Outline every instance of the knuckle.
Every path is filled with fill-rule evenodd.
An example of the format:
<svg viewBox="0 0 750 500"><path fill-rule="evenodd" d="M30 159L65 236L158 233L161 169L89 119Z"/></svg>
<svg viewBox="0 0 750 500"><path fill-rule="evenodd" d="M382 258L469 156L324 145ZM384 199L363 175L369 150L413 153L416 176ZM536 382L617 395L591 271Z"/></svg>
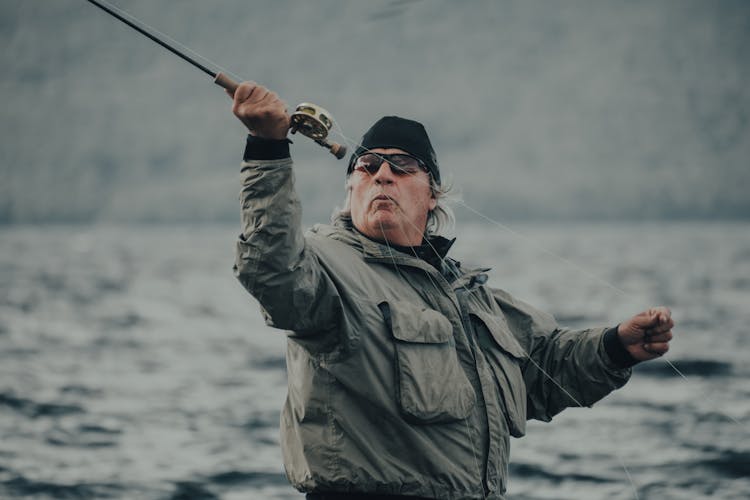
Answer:
<svg viewBox="0 0 750 500"><path fill-rule="evenodd" d="M243 82L238 86L237 91L237 93L241 95L247 95L252 88L252 85L248 82Z"/></svg>

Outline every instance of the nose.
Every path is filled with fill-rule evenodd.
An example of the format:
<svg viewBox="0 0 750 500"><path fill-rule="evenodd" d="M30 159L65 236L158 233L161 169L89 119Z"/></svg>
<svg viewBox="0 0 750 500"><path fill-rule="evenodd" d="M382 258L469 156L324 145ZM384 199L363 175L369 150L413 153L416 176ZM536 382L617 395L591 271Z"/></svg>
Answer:
<svg viewBox="0 0 750 500"><path fill-rule="evenodd" d="M394 182L394 175L387 160L384 159L381 163L378 171L371 175L376 184L389 184Z"/></svg>

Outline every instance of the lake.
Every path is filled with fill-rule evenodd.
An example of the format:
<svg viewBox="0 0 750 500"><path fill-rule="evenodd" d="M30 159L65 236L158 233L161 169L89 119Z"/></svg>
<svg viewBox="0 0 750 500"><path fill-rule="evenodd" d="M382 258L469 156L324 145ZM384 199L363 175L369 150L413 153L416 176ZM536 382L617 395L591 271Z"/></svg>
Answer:
<svg viewBox="0 0 750 500"><path fill-rule="evenodd" d="M8 226L0 228L0 497L9 498L301 499L285 480L279 447L278 420L286 389L283 333L265 326L255 301L231 275L237 228L230 225L87 226ZM750 491L750 276L750 224L741 222L559 223L513 225L512 231L490 224L463 224L450 255L459 260L493 267L489 283L554 314L562 325L573 327L614 325L652 305L669 305L676 322L674 346L666 357L636 367L630 383L590 409L568 409L550 423L530 422L526 438L512 441L509 499L745 499Z"/></svg>

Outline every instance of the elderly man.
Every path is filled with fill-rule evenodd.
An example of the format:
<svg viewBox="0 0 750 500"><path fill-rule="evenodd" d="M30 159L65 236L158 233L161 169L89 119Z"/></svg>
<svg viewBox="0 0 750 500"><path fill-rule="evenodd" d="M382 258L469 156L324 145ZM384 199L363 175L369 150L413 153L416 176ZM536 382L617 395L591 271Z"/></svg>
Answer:
<svg viewBox="0 0 750 500"><path fill-rule="evenodd" d="M466 269L446 255L452 242L433 233L442 210L440 168L426 131L420 123L397 117L383 117L365 134L347 169L347 205L332 225L317 225L303 235L287 137L289 121L284 102L261 86L246 82L235 91L233 112L250 130L242 166L242 233L237 244L236 277L259 302L268 325L287 331L288 396L281 417L281 439L287 477L309 499L401 498L462 499L502 498L506 488L510 436L524 436L526 419L548 420L568 406L590 405L628 381L631 365L666 353L673 324L667 308L652 308L615 327L573 331L559 327L552 317L489 285L482 269Z"/></svg>

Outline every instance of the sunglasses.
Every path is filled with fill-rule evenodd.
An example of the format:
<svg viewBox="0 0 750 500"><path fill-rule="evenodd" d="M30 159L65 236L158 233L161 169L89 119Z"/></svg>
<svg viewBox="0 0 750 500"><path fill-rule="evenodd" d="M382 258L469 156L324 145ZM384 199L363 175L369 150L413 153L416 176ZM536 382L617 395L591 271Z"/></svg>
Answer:
<svg viewBox="0 0 750 500"><path fill-rule="evenodd" d="M413 175L417 173L421 170L427 171L426 165L419 159L410 155L401 153L393 154L367 153L357 157L353 169L361 172L365 172L371 175L377 173L383 163L387 162L395 175Z"/></svg>

